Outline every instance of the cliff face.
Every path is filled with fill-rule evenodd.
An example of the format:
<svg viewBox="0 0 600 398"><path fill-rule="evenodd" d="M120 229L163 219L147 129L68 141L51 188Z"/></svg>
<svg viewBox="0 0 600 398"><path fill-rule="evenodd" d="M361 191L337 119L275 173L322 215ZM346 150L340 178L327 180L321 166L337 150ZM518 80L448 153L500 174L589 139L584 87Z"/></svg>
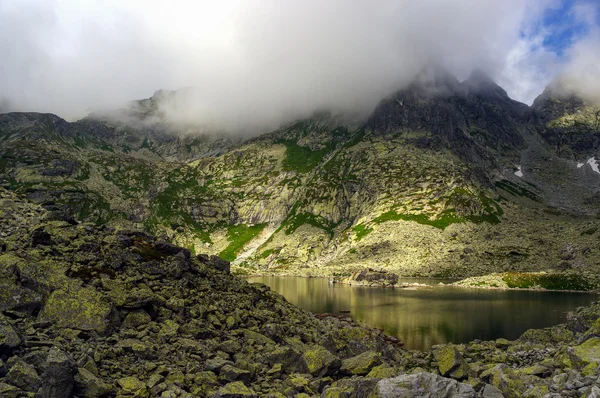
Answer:
<svg viewBox="0 0 600 398"><path fill-rule="evenodd" d="M122 227L140 227L197 252L216 254L249 271L323 274L344 273L369 265L380 265L407 275L472 276L496 271L571 268L594 274L596 268L600 181L595 162L598 157L598 107L550 88L530 108L510 99L504 90L478 71L463 83L437 70L431 75L419 76L414 84L382 101L370 117L358 126L350 126L329 115L315 116L250 140L191 127L179 128L158 117L153 99L139 101L134 109L118 115L95 115L71 124L53 115L12 113L0 115L0 178L5 186L52 211L56 218L85 220ZM135 116L136 124L126 122Z"/></svg>

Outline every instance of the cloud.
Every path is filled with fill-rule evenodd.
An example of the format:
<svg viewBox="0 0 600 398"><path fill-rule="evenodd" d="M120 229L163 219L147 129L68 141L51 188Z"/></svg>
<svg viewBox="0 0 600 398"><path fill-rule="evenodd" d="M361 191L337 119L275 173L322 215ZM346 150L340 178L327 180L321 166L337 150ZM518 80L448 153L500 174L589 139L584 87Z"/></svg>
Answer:
<svg viewBox="0 0 600 398"><path fill-rule="evenodd" d="M530 102L541 89L540 84L553 77L557 57L543 48L543 33L522 36L526 27L537 24L553 0L515 0L497 1L461 0L327 0L213 0L209 1L175 0L168 3L157 0L19 0L0 0L0 24L3 28L0 45L4 60L0 65L0 95L10 99L13 109L52 112L71 119L83 116L93 109L109 109L121 106L129 100L148 97L156 90L193 87L174 108L171 103L165 108L174 119L219 126L229 130L268 129L294 118L324 109L361 116L368 114L382 98L405 85L427 64L441 64L460 78L466 77L474 67L483 69L507 85L507 90L513 97Z"/></svg>

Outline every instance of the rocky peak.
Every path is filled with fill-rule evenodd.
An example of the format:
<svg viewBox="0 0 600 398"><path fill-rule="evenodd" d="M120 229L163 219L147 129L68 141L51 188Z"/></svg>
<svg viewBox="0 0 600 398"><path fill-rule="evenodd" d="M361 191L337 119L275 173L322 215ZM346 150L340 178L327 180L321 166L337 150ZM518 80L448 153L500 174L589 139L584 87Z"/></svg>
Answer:
<svg viewBox="0 0 600 398"><path fill-rule="evenodd" d="M480 94L492 95L496 95L501 97L508 98L506 91L502 88L481 69L475 69L471 74L468 79L463 82L463 86L467 89L469 93Z"/></svg>

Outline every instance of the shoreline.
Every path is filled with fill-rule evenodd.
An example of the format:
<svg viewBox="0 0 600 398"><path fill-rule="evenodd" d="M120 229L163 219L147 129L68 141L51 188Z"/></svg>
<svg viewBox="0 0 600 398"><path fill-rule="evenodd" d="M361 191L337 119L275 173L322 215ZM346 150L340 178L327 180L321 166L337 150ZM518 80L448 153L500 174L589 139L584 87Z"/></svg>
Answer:
<svg viewBox="0 0 600 398"><path fill-rule="evenodd" d="M455 284L466 279L460 279L453 283L449 284L441 282L437 284L409 283L391 284L369 283L362 283L359 281L352 281L338 280L329 283L354 287L366 287L392 289L427 288L444 287L449 287L467 289L492 290L515 291L550 292L567 293L583 293L600 295L600 289L590 290L560 289L548 289L540 287L523 288L517 287L481 286L463 285ZM255 278L268 277L287 278L291 277L312 279L317 278L336 278L333 276L321 276L311 275L289 274L257 273L256 274L238 275L244 279ZM419 279L444 280L449 280L444 278L426 277L407 277L398 275L400 279ZM252 282L256 284L261 282Z"/></svg>

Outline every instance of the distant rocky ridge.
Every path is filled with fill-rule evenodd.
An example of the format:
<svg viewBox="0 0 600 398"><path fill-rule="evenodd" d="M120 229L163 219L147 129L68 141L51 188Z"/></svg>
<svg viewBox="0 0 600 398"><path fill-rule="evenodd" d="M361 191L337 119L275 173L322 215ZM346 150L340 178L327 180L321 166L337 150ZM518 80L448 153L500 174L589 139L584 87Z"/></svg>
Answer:
<svg viewBox="0 0 600 398"><path fill-rule="evenodd" d="M313 315L295 307L263 285L249 283L229 273L229 263L213 256L193 255L186 249L161 241L144 232L67 221L0 188L0 396L57 398L144 397L356 397L438 396L443 397L592 397L600 391L600 302L567 315L567 324L540 330L529 330L516 341L505 340L439 345L426 352L404 350L399 341L376 330L357 325L351 319L329 314Z"/></svg>
<svg viewBox="0 0 600 398"><path fill-rule="evenodd" d="M405 276L469 277L498 272L569 270L587 275L597 275L600 268L598 247L600 203L600 174L594 168L599 155L598 107L551 86L529 107L510 99L504 90L479 71L462 83L440 70L417 79L414 84L383 100L370 117L360 125L346 125L339 118L321 114L251 139L206 131L197 127L172 125L158 113L157 101L174 93L161 92L118 114L93 115L71 124L53 115L29 113L0 114L0 182L9 189L65 218L124 228L139 228L198 253L208 253L232 261L236 272L347 276L366 267L381 267Z"/></svg>

